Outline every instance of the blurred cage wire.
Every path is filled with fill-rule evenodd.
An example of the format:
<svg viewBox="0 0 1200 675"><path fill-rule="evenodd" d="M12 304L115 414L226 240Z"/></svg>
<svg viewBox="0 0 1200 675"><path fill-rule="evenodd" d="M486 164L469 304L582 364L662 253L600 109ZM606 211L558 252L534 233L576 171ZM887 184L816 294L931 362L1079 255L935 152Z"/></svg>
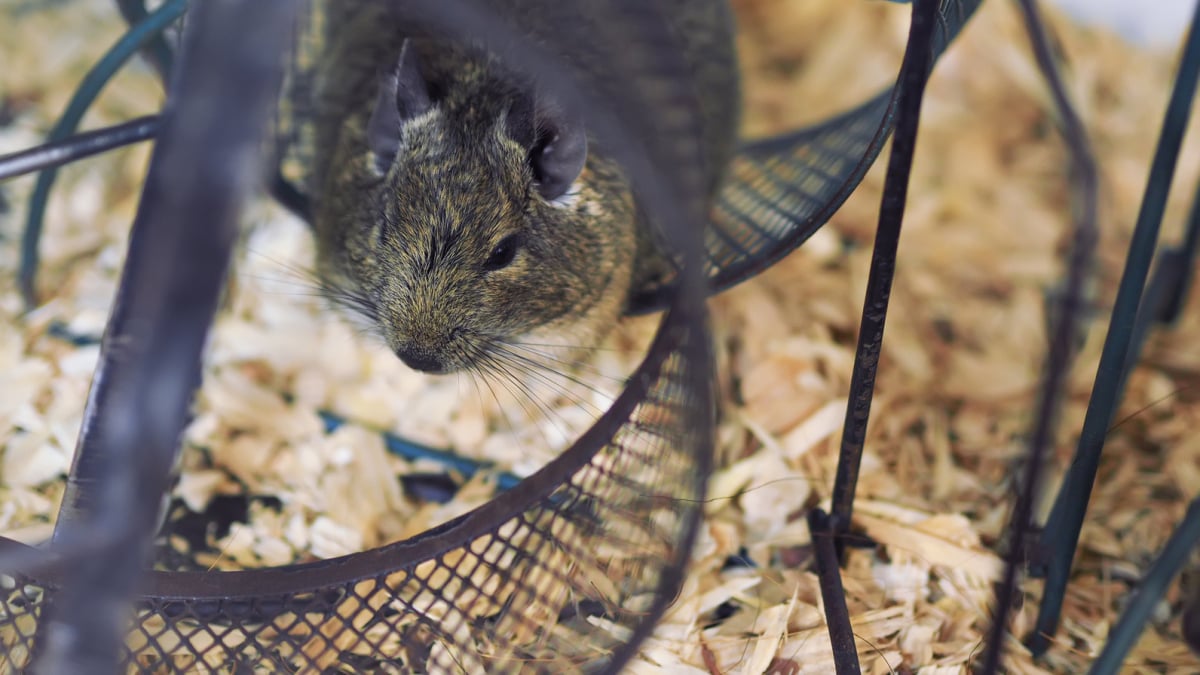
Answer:
<svg viewBox="0 0 1200 675"><path fill-rule="evenodd" d="M281 41L253 39L252 34L287 35L289 22L300 21L299 47L291 50L287 101L302 101L311 43L321 26L288 1L195 3L188 15L179 58L130 247L72 476L91 475L95 494L69 494L50 555L6 543L10 571L0 624L6 671L91 672L120 657L132 671L564 672L618 670L678 590L698 521L711 458L713 397L699 264L685 264L675 284L647 296L644 309L670 307L645 360L612 408L571 449L489 505L421 536L361 554L288 568L219 573L141 571L126 551L143 550L153 523L131 515L151 513L160 499L197 370L202 335L212 313L250 167L266 162L250 150L265 133L263 117L279 73ZM469 3L423 3L425 21L486 42L493 50L550 82L588 113L589 126L614 152L641 189L644 205L684 260L698 261L703 253L686 233L707 214L693 90L654 6L637 0L599 8L587 31L563 26L539 48L524 43L503 16ZM727 189L706 241L709 277L741 279L798 245L844 200L883 146L896 98L890 89L839 120L781 141L779 148L748 147L734 168L747 182L770 181L785 217L763 218L753 190ZM588 81L588 72L561 66L553 55L573 53L610 64L608 79ZM970 13L974 3L948 2L937 38L941 49ZM123 417L143 408L150 390L165 413L156 425ZM289 129L286 105L277 131L290 149L303 148L302 125ZM122 600L137 592L133 631L120 636ZM211 118L211 101L221 101L221 122ZM178 266L184 252L201 270ZM118 336L132 346L114 351Z"/></svg>
<svg viewBox="0 0 1200 675"><path fill-rule="evenodd" d="M105 342L105 365L94 386L76 470L91 461L96 491L76 494L55 535L63 573L14 577L4 609L7 667L18 670L35 663L46 672L96 672L115 655L140 670L320 671L324 670L470 672L528 669L547 672L620 665L676 590L696 527L711 450L713 404L701 284L685 270L670 311L638 374L599 423L570 450L491 504L413 540L348 558L292 568L222 575L140 574L128 550L143 551L165 478L196 376L202 336L213 311L236 225L237 207L263 158L256 151L281 74L281 48L297 5L275 2L198 2L191 8L127 263ZM640 27L634 36L561 33L556 50L590 44L622 73L651 62L663 67L625 80L628 104L662 109L676 126L654 128L655 142L619 116L589 115L593 130L616 149L629 174L650 187L644 203L687 259L697 257L680 235L683 218L704 213L698 170L651 174L650 166L700 167L687 97L678 90L688 82L662 33L663 25L642 3L611 4L603 27ZM459 3L425 3L429 22L487 40L521 66L555 61L533 48L517 54L509 23L486 8ZM574 84L566 67L542 72L579 108L603 110L594 99L605 83ZM133 631L117 645L121 595L142 591ZM644 159L630 149L655 146L661 155ZM598 617L609 627L599 630L588 622Z"/></svg>
<svg viewBox="0 0 1200 675"><path fill-rule="evenodd" d="M644 205L685 262L675 284L646 292L634 309L669 308L646 358L614 405L569 451L486 506L418 537L360 554L282 569L213 573L146 571L128 551L146 551L182 425L236 229L238 209L265 158L259 151L281 78L287 28L302 16L296 2L216 0L191 6L165 112L154 129L157 141L72 472L93 479L65 511L50 552L3 541L4 587L0 631L5 671L109 672L118 657L131 672L269 672L615 672L628 659L677 591L700 514L711 456L714 399L705 324L703 275L718 290L754 274L803 242L848 196L898 124L881 216L897 233L922 87L933 60L972 13L976 1L917 2L902 89L884 92L860 107L815 128L741 148L701 244L688 236L689 224L707 220L693 91L652 4L634 1L608 3L588 32L568 23L538 46L520 39L520 28L481 3L422 1L423 18L444 30L483 41L504 57L551 82L587 119L641 189ZM846 533L855 472L852 438L838 479L849 502L835 502L832 521L816 512L809 522L834 536L814 537L838 671L855 672L853 636L840 597L833 538ZM620 91L553 55L584 54L612 65ZM997 669L1008 602L997 602L997 637L983 672ZM1077 308L1068 292L1058 335L1070 337ZM1054 379L1048 375L1042 420L1053 419ZM1086 245L1070 266L1074 283L1086 267ZM1068 359L1062 352L1050 359L1050 373L1062 372ZM127 600L135 595L133 630L127 633ZM1008 580L1014 576L1020 549L1013 547ZM1069 103L1058 97L1070 132ZM1028 485L1035 484L1038 462L1031 462ZM1029 524L1018 514L1016 532Z"/></svg>

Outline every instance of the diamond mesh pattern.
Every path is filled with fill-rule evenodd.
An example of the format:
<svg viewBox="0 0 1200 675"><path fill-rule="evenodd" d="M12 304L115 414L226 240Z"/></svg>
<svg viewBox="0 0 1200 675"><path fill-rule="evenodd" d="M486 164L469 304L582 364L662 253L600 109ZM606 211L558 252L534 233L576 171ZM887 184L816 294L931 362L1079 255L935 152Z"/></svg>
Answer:
<svg viewBox="0 0 1200 675"><path fill-rule="evenodd" d="M649 631L678 586L699 518L711 453L712 406L709 357L696 288L654 291L657 306L676 300L645 360L615 404L569 450L518 486L477 510L415 538L358 554L304 565L236 572L146 572L125 645L125 671L250 673L299 672L597 672L621 663ZM806 239L850 193L888 134L893 99L889 92L838 119L792 136L742 148L705 237L711 278L725 286L758 271ZM612 63L631 73L645 66L636 80L584 79L599 96L613 99L617 122L626 124L635 138L657 138L645 153L658 166L678 167L668 186L688 213L697 205L705 180L692 95L675 62L663 56L666 40L645 4L616 1L591 5L601 32L562 31L550 51L586 54L588 63ZM38 652L38 619L55 592L71 579L69 563L0 539L0 553L19 553L45 563L0 578L0 672L24 672ZM945 0L941 44L955 33L977 1ZM662 216L672 200L648 193L652 213ZM637 115L637 110L662 111L657 119Z"/></svg>
<svg viewBox="0 0 1200 675"><path fill-rule="evenodd" d="M704 232L707 259L706 270L713 292L728 288L759 273L802 244L824 224L855 189L884 146L894 123L894 112L899 93L889 88L856 108L824 122L796 132L746 144L734 156ZM935 55L939 55L959 32L981 0L943 0L935 33ZM633 302L634 313L663 307L668 296L659 288L646 289Z"/></svg>
<svg viewBox="0 0 1200 675"><path fill-rule="evenodd" d="M127 672L574 672L602 668L635 632L646 630L686 558L707 472L711 404L704 385L694 380L696 359L706 358L703 345L689 344L680 313L669 316L635 381L599 423L598 429L538 474L486 507L413 539L362 554L281 569L217 573L149 572L148 591L140 602L126 644ZM19 672L29 665L45 591L56 583L3 578L4 597L0 605L1 672Z"/></svg>

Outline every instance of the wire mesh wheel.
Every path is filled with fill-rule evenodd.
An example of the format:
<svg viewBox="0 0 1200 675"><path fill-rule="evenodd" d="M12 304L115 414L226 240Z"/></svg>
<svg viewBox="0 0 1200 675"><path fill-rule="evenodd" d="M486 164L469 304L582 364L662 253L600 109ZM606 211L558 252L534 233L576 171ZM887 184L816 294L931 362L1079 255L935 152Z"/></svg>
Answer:
<svg viewBox="0 0 1200 675"><path fill-rule="evenodd" d="M712 226L701 243L687 224L702 221L708 204L690 81L664 32L663 18L643 2L629 0L598 8L601 31L563 30L542 45L528 45L509 21L468 2L423 2L425 18L443 29L485 39L498 52L560 86L644 189L644 206L685 263L676 283L644 293L636 309L669 308L646 357L610 410L565 453L485 506L417 537L359 554L284 568L215 573L145 572L138 582L135 628L123 644L128 667L145 672L180 670L235 672L319 671L450 672L616 670L630 655L678 590L696 530L711 460L713 400L702 272L722 288L750 276L802 243L848 195L877 154L889 132L896 96L890 90L836 120L798 135L745 149L732 166L735 179L719 196ZM0 628L7 669L22 670L46 648L38 622L76 578L74 566L90 553L117 544L77 539L58 556L6 542L0 552L22 560L23 573L6 576ZM197 6L190 17L181 78L173 94L175 120L204 107L199 91L229 94L250 81L234 58L215 59L220 51L253 56L248 29L236 27L237 4ZM248 132L221 149L205 148L205 139L171 128L167 117L159 140L163 155L192 153L219 170L224 160L214 155L253 147L257 136ZM945 1L934 50L942 50L978 3ZM611 65L623 87L547 57L550 53L582 53ZM233 84L223 91L186 67L220 63ZM104 398L93 393L89 417L98 419L106 410ZM223 186L192 185L198 199ZM137 306L123 287L116 305ZM642 110L656 110L656 120L646 120Z"/></svg>
<svg viewBox="0 0 1200 675"><path fill-rule="evenodd" d="M148 572L126 656L145 671L226 667L308 671L338 667L385 672L415 668L437 672L494 672L525 668L556 673L607 660L637 631L647 631L678 583L695 527L707 464L704 386L695 386L696 364L703 356L703 343L688 342L687 324L678 312L668 317L638 376L594 430L557 460L487 506L415 538L343 558L281 568L235 572ZM70 580L51 574L12 583L3 602L9 665L23 667L34 646L37 609L42 598Z"/></svg>
<svg viewBox="0 0 1200 675"><path fill-rule="evenodd" d="M702 286L685 264L682 280L645 360L608 411L571 448L520 484L485 506L415 538L356 555L288 568L215 574L150 572L140 581L135 624L123 647L129 667L147 672L183 670L246 672L378 671L488 672L525 670L555 672L618 666L676 592L695 531L711 454L713 403ZM678 57L670 53L657 12L632 2L608 6L598 25L626 32L620 43L610 35L560 33L567 44L611 53L619 43L624 61L614 58L614 71L654 62L660 69L625 81L627 106L652 106L675 115L673 129L656 124L654 141L629 123L628 109L588 114L589 126L613 147L629 174L651 188L643 203L684 260L695 260L700 249L687 243L679 223L702 210L705 201L699 169L657 178L651 167L665 163L697 167L696 123L680 90L689 84ZM245 3L201 3L189 15L180 76L172 92L178 121L204 106L222 90L210 78L251 79L236 72L245 65L227 54L263 59L249 45ZM38 621L59 611L60 593L76 581L71 557L63 557L64 575L45 565L33 576L12 575L2 609L7 669L25 669L47 645ZM466 3L427 3L429 23L485 38L521 68L535 57L548 62L546 46L515 49L508 20ZM558 64L538 74L558 85L567 104L599 112L594 100L607 84ZM201 139L187 129L167 127L160 137L155 160L181 148L205 156ZM256 9L257 18L279 20L288 16L277 1L275 13ZM94 397L97 418L104 414L104 399ZM198 193L221 189L199 180ZM139 306L134 299L122 296L116 305ZM146 194L153 193L155 165ZM252 134L241 145L252 147Z"/></svg>

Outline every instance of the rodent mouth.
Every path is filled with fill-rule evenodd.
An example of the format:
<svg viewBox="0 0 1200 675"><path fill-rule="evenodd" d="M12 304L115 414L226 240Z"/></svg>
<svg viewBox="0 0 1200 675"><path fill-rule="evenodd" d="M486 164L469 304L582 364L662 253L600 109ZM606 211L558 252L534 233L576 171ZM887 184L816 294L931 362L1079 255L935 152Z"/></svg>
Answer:
<svg viewBox="0 0 1200 675"><path fill-rule="evenodd" d="M392 344L393 352L410 368L428 374L442 375L465 371L486 371L494 360L495 338L469 331L460 327L454 329L443 339L432 345L408 343Z"/></svg>
<svg viewBox="0 0 1200 675"><path fill-rule="evenodd" d="M447 374L455 370L445 358L426 350L411 348L399 348L394 351L402 362L414 370L431 374Z"/></svg>

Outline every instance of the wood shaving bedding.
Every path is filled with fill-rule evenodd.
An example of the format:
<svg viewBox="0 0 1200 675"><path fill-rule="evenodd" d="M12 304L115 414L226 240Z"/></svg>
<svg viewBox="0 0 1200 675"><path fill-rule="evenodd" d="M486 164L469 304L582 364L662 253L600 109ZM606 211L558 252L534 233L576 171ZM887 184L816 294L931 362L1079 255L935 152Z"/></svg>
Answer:
<svg viewBox="0 0 1200 675"><path fill-rule="evenodd" d="M1068 200L1065 155L1019 20L1009 3L987 1L935 72L926 100L889 324L856 506L856 526L879 547L851 550L843 579L865 672L962 673L977 656L987 627L1002 540L1046 346L1045 293L1061 275ZM619 380L635 366L656 323L653 317L632 322L597 357L596 392L575 387L569 395L538 394L554 414L514 398L505 386L418 375L346 322L333 320L306 277L313 248L305 227L265 205L253 211L225 305L213 333L175 495L192 511L202 511L221 495L262 495L226 533L211 532L197 563L218 568L270 565L336 555L413 535L487 501L494 488L485 475L472 480L447 504L417 504L400 489L397 476L442 467L387 454L375 430L387 430L526 475L569 444L619 390ZM718 433L719 469L712 479L707 517L684 590L630 669L634 673L821 673L833 665L803 512L828 500L883 174L878 165L829 225L781 265L712 301L725 404ZM147 154L143 146L87 160L64 170L47 218L41 282L46 304L24 318L12 279L31 176L3 184L0 225L0 534L34 543L47 537L61 496L97 348L74 346L47 334L54 319L85 335L100 333L115 284ZM1096 654L1130 590L1200 488L1200 347L1200 293L1194 293L1179 325L1152 338L1109 437L1056 643L1045 663L1035 664L1015 639L1008 645L1010 673L1079 671ZM1072 374L1049 481L1054 488L1074 446L1174 68L1174 56L1135 50L1115 37L1053 18L1067 60L1070 89L1090 130L1102 170L1102 237L1094 291L1095 315ZM738 0L749 136L807 124L858 102L895 77L909 10L886 3L821 0ZM76 2L0 24L0 137L0 153L28 147L48 128L85 70L122 30L112 8ZM1179 637L1181 595L1176 583L1127 662L1138 673L1200 670ZM113 123L158 109L162 94L148 67L135 64L108 87L84 127ZM1188 137L1162 240L1176 241L1200 167L1195 133ZM1031 628L1042 582L1028 580L1011 631L1021 637ZM326 434L319 409L343 414L352 423ZM598 637L620 629L593 618ZM28 35L56 36L53 50Z"/></svg>

